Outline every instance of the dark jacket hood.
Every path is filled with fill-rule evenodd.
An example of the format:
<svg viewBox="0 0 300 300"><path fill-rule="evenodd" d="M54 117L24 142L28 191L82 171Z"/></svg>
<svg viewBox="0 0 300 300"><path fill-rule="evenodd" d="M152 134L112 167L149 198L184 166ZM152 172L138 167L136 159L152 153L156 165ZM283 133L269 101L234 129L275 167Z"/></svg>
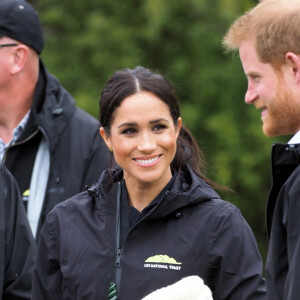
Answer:
<svg viewBox="0 0 300 300"><path fill-rule="evenodd" d="M69 93L64 88L60 86L58 79L48 72L41 60L40 61L39 78L32 107L31 108L30 118L24 133L21 138L24 139L38 128L40 128L49 140L51 150L55 149L61 134L64 130L75 111L75 101Z"/></svg>
<svg viewBox="0 0 300 300"><path fill-rule="evenodd" d="M46 93L45 99L48 100L43 105L42 109L38 115L38 120L40 125L45 131L50 141L51 148L55 149L57 143L62 131L64 130L67 125L69 120L75 112L75 101L69 93L64 88L60 86L59 82L54 76L50 74L41 62L40 70L45 74L48 79L46 83L45 93Z"/></svg>
<svg viewBox="0 0 300 300"><path fill-rule="evenodd" d="M184 171L179 171L176 176L175 180L170 190L166 192L162 200L158 203L157 207L149 217L150 218L160 218L175 212L183 207L195 205L201 202L208 201L215 199L220 199L219 195L206 183L201 178L195 174L189 166L187 166ZM95 197L96 205L100 209L111 210L115 213L118 186L123 177L123 169L117 168L110 173L110 169L103 172L98 182L88 190L90 197Z"/></svg>

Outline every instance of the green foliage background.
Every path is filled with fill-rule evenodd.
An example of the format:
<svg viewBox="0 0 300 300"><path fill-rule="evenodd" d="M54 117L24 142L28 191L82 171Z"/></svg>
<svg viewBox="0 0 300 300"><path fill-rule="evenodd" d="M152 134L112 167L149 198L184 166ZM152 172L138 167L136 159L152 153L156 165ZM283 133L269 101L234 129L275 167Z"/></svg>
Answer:
<svg viewBox="0 0 300 300"><path fill-rule="evenodd" d="M267 245L265 214L266 199L270 185L270 154L272 143L276 140L264 137L261 128L260 113L244 103L244 95L247 83L237 55L225 55L221 41L228 27L237 16L257 3L253 0L75 0L31 0L30 2L38 11L44 28L46 47L41 57L48 68L74 96L79 106L98 118L98 101L100 92L107 80L117 69L142 65L160 72L167 76L177 88L181 105L183 122L193 133L206 155L209 167L207 176L235 190L234 194L228 193L222 194L223 198L237 205L253 230L258 242L261 253L265 260Z"/></svg>

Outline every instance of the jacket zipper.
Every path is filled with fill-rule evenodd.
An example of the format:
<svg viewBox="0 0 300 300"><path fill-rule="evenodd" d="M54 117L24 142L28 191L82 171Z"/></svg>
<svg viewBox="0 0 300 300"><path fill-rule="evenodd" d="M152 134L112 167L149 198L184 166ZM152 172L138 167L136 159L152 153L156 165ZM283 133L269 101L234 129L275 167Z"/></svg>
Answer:
<svg viewBox="0 0 300 300"><path fill-rule="evenodd" d="M38 134L38 133L40 130L42 134L46 140L50 148L50 144L48 136L45 131L42 127L38 126L38 128L29 136L23 140L16 143L8 147L5 152L3 157L2 162L5 163L7 156L7 154L9 150L10 149L17 146L24 144ZM45 205L45 199L44 199L41 211L41 214L43 210ZM50 173L52 171L49 170L48 182L46 188L47 189L49 183L49 179ZM51 153L50 155L50 167L51 165ZM31 183L31 178L30 181Z"/></svg>
<svg viewBox="0 0 300 300"><path fill-rule="evenodd" d="M119 248L117 251L116 259L115 264L115 281L117 293L119 293L120 289L121 279L121 264L122 252L122 248Z"/></svg>
<svg viewBox="0 0 300 300"><path fill-rule="evenodd" d="M9 150L10 149L16 146L17 146L21 145L25 143L34 137L39 132L40 128L39 126L32 134L23 140L12 145L7 148L5 152L3 157L2 161L4 164L7 156L7 153Z"/></svg>
<svg viewBox="0 0 300 300"><path fill-rule="evenodd" d="M125 247L126 240L129 235L133 229L137 226L148 216L155 210L169 193L168 191L165 193L161 199L150 213L147 215L130 229L127 234L121 246L120 243L120 218L121 208L120 210L121 204L121 185L122 184L118 183L117 200L117 214L116 227L117 225L116 232L116 250L115 271L115 286L117 294L119 293L120 289L121 279L121 275L122 267L121 263L123 256L123 251ZM113 300L118 298L114 298L110 300Z"/></svg>
<svg viewBox="0 0 300 300"><path fill-rule="evenodd" d="M117 299L118 294L120 290L121 272L122 268L121 268L122 248L120 245L120 228L121 208L121 186L120 182L118 182L117 193L117 201L116 222L116 250L115 271L115 286L116 298L112 298L112 300ZM125 244L123 243L122 247Z"/></svg>

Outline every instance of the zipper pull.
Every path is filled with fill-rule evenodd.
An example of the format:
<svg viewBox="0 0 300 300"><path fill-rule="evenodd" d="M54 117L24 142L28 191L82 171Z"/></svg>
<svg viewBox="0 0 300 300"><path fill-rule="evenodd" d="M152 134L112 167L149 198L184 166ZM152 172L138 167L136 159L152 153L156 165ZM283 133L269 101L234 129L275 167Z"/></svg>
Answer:
<svg viewBox="0 0 300 300"><path fill-rule="evenodd" d="M115 263L115 266L119 268L121 264L121 256L122 254L121 249L118 249Z"/></svg>

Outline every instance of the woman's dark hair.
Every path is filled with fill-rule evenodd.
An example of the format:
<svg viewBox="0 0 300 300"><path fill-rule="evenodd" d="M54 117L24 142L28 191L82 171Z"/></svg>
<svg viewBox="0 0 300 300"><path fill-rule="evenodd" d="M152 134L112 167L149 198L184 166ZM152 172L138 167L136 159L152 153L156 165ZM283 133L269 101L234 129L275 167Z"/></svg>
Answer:
<svg viewBox="0 0 300 300"><path fill-rule="evenodd" d="M176 93L174 88L166 78L159 74L153 73L149 69L139 66L134 69L125 69L115 72L109 80L101 93L99 105L100 105L100 122L106 133L109 137L110 132L110 128L113 121L114 113L115 109L120 106L123 100L127 97L142 91L152 93L164 102L169 108L171 116L176 127L178 124L178 119L180 116L180 109ZM205 177L202 171L206 169L204 157L194 138L187 128L182 125L177 141L177 149L175 157L171 164L171 168L174 168L179 171L185 168L187 163L195 173L211 186L218 189L223 189L223 187Z"/></svg>

